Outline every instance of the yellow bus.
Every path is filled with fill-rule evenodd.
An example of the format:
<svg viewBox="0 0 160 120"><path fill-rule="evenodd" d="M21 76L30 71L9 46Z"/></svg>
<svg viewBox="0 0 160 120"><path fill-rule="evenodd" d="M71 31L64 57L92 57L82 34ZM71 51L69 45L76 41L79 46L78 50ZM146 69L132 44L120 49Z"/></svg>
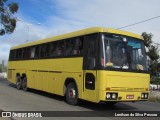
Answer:
<svg viewBox="0 0 160 120"><path fill-rule="evenodd" d="M99 27L90 28L78 31L45 39L36 41L16 46L11 48L9 57L8 66L8 80L16 85L17 89L21 89L26 90L29 88L35 89L55 94L62 96L65 96L67 103L74 105L78 104L78 101L81 99L97 103L103 102L113 104L119 102L124 102L126 101L131 102L140 101L144 101L148 100L149 90L150 76L147 70L147 63L144 42L143 38L139 35L133 33L115 29Z"/></svg>

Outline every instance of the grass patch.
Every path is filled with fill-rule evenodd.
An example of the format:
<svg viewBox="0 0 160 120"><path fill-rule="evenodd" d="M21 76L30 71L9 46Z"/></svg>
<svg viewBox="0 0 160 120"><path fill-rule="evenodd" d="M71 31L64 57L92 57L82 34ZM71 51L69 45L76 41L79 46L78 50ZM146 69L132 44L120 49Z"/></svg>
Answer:
<svg viewBox="0 0 160 120"><path fill-rule="evenodd" d="M160 92L156 91L152 91L149 96L149 101L154 102L160 102Z"/></svg>
<svg viewBox="0 0 160 120"><path fill-rule="evenodd" d="M151 102L160 102L160 98L156 97L150 97L149 100Z"/></svg>
<svg viewBox="0 0 160 120"><path fill-rule="evenodd" d="M160 78L155 78L150 81L151 84L160 85Z"/></svg>

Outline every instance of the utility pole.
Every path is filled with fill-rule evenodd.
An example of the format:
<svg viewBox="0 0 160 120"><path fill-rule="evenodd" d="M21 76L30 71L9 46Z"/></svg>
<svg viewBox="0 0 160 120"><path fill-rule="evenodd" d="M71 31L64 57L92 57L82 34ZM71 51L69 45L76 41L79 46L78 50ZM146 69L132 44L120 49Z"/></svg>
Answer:
<svg viewBox="0 0 160 120"><path fill-rule="evenodd" d="M30 40L30 29L33 24L27 22L22 20L19 18L17 18L17 21L21 22L25 24L27 28L27 40L26 38L25 42L29 42ZM41 25L41 23L35 23L35 25Z"/></svg>

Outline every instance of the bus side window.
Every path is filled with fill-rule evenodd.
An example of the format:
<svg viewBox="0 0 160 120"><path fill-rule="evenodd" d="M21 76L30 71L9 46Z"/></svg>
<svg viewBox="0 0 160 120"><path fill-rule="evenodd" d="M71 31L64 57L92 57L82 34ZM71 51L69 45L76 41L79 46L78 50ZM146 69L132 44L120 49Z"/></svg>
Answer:
<svg viewBox="0 0 160 120"><path fill-rule="evenodd" d="M77 55L78 53L78 43L79 39L77 37L75 40L74 38L72 49L72 55Z"/></svg>
<svg viewBox="0 0 160 120"><path fill-rule="evenodd" d="M65 45L64 55L66 56L70 56L72 52L72 48L73 44L72 43L72 39L65 40L66 44Z"/></svg>
<svg viewBox="0 0 160 120"><path fill-rule="evenodd" d="M24 49L24 59L29 59L30 57L30 47L28 47Z"/></svg>
<svg viewBox="0 0 160 120"><path fill-rule="evenodd" d="M51 42L50 49L50 57L52 57L56 56L56 52L57 42L53 42L52 44Z"/></svg>
<svg viewBox="0 0 160 120"><path fill-rule="evenodd" d="M34 58L35 56L35 47L32 47L31 49L31 53L30 58Z"/></svg>
<svg viewBox="0 0 160 120"><path fill-rule="evenodd" d="M16 57L17 60L20 60L22 56L22 49L17 49L16 52L17 52Z"/></svg>
<svg viewBox="0 0 160 120"><path fill-rule="evenodd" d="M97 46L96 42L97 44L96 40L97 42L97 36L98 38L97 34L95 35L91 35L87 36L84 42L85 42L85 46L84 59L84 69L86 70L90 70L95 69L96 65L96 59L97 53L97 49L96 44Z"/></svg>
<svg viewBox="0 0 160 120"><path fill-rule="evenodd" d="M9 59L10 61L15 60L16 51L15 50L11 50L10 53Z"/></svg>
<svg viewBox="0 0 160 120"><path fill-rule="evenodd" d="M53 57L55 55L53 53L55 48L54 43L53 41L52 43L50 43L49 53L49 57Z"/></svg>
<svg viewBox="0 0 160 120"><path fill-rule="evenodd" d="M59 41L56 43L56 47L55 54L57 56L61 56L62 52L62 50L60 42Z"/></svg>
<svg viewBox="0 0 160 120"><path fill-rule="evenodd" d="M24 59L24 48L22 48L22 55L21 59Z"/></svg>
<svg viewBox="0 0 160 120"><path fill-rule="evenodd" d="M18 58L18 50L16 50L16 61Z"/></svg>
<svg viewBox="0 0 160 120"><path fill-rule="evenodd" d="M43 58L45 57L45 52L46 44L42 44L40 47L40 57Z"/></svg>
<svg viewBox="0 0 160 120"><path fill-rule="evenodd" d="M50 45L51 47L50 43L47 43L45 49L45 57L49 57Z"/></svg>
<svg viewBox="0 0 160 120"><path fill-rule="evenodd" d="M84 38L82 37L80 37L79 44L79 54L83 54L83 42Z"/></svg>
<svg viewBox="0 0 160 120"><path fill-rule="evenodd" d="M36 46L35 49L35 57L33 58L39 58L39 52L40 54L39 50L39 46Z"/></svg>
<svg viewBox="0 0 160 120"><path fill-rule="evenodd" d="M16 60L16 50L14 50L13 53L13 60Z"/></svg>
<svg viewBox="0 0 160 120"><path fill-rule="evenodd" d="M9 57L9 61L13 60L13 52L14 51L10 50Z"/></svg>
<svg viewBox="0 0 160 120"><path fill-rule="evenodd" d="M18 54L19 59L22 59L22 49L19 49L19 56Z"/></svg>
<svg viewBox="0 0 160 120"><path fill-rule="evenodd" d="M65 48L65 42L63 41L58 41L56 50L57 54L57 56L62 56L64 52Z"/></svg>
<svg viewBox="0 0 160 120"><path fill-rule="evenodd" d="M23 59L26 59L26 48L24 48Z"/></svg>
<svg viewBox="0 0 160 120"><path fill-rule="evenodd" d="M63 40L60 42L61 54L59 55L63 56L65 53L66 46L66 42L67 41Z"/></svg>
<svg viewBox="0 0 160 120"><path fill-rule="evenodd" d="M72 47L72 55L77 55L82 54L83 48L83 38L81 37L77 37L79 38L74 39L72 43L73 44Z"/></svg>

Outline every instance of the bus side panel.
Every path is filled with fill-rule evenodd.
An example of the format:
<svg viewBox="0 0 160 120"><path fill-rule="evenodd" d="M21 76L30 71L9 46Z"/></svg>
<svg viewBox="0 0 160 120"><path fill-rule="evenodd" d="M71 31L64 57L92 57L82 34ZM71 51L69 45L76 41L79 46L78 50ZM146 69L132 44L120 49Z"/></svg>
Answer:
<svg viewBox="0 0 160 120"><path fill-rule="evenodd" d="M57 74L55 73L50 73L52 72L48 73L48 92L51 93L55 93L55 88L56 84L55 83L56 79L55 75Z"/></svg>
<svg viewBox="0 0 160 120"><path fill-rule="evenodd" d="M7 70L8 68L7 74L7 78L10 82L15 84L16 82L16 72L17 72L14 67L13 65L16 64L13 60L12 62L8 62L8 66Z"/></svg>
<svg viewBox="0 0 160 120"><path fill-rule="evenodd" d="M74 79L77 85L79 93L79 97L82 98L81 95L83 83L82 64L82 57L77 57L73 58L69 58L51 59L31 60L15 61L10 61L8 64L8 69L15 69L7 72L13 73L11 74L12 78L7 77L11 82L16 83L16 78L15 80L17 72L21 74L19 75L26 74L27 77L28 87L31 88L44 91L51 93L54 93L60 95L64 95L64 84L66 79L70 78Z"/></svg>
<svg viewBox="0 0 160 120"><path fill-rule="evenodd" d="M35 73L32 71L24 71L25 75L26 73L27 79L27 86L30 88L34 88L35 86L36 73Z"/></svg>

